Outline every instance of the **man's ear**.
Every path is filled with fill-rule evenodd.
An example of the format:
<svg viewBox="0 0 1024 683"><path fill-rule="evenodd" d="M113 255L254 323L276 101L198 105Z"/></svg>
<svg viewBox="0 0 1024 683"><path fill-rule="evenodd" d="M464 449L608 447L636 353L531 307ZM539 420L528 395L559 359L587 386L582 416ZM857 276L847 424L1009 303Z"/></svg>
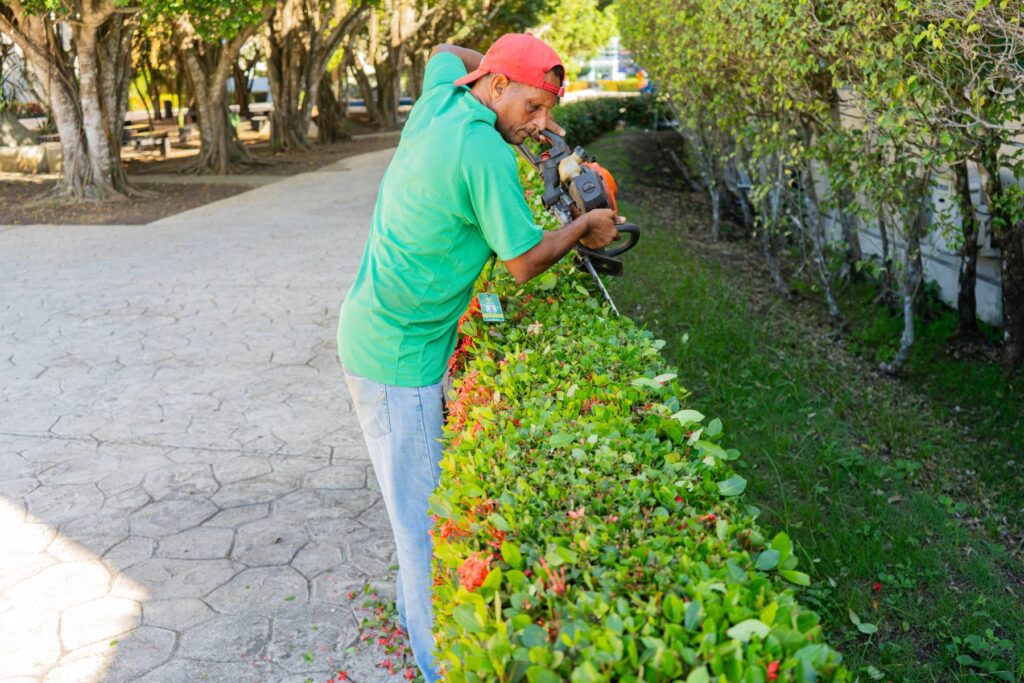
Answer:
<svg viewBox="0 0 1024 683"><path fill-rule="evenodd" d="M500 98L507 90L510 85L509 79L505 76L501 74L493 74L489 84L492 98Z"/></svg>

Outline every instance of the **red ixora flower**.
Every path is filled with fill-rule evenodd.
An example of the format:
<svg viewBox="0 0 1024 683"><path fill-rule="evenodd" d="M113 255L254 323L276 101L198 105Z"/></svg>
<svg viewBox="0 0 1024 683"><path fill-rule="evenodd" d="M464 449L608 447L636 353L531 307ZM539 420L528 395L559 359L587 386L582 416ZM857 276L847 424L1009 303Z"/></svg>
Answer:
<svg viewBox="0 0 1024 683"><path fill-rule="evenodd" d="M882 590L882 584L877 581L872 585L873 591L878 592Z"/></svg>
<svg viewBox="0 0 1024 683"><path fill-rule="evenodd" d="M473 591L481 585L489 572L490 557L481 558L476 551L466 558L458 569L461 585L470 591Z"/></svg>
<svg viewBox="0 0 1024 683"><path fill-rule="evenodd" d="M779 661L773 661L768 664L767 669L767 681L776 681L778 678L778 670L780 665Z"/></svg>

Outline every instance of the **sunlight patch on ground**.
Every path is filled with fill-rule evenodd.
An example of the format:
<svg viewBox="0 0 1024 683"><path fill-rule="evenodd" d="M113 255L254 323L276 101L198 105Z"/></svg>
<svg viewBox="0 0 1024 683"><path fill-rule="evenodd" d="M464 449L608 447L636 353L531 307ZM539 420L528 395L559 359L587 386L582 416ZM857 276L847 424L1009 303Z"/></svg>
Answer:
<svg viewBox="0 0 1024 683"><path fill-rule="evenodd" d="M147 596L144 588L114 571L94 554L26 513L23 509L0 497L0 671L6 679L35 679L45 676L46 682L71 681L78 683L98 683L104 679L119 646L112 641L125 637L138 625L141 615L141 603Z"/></svg>

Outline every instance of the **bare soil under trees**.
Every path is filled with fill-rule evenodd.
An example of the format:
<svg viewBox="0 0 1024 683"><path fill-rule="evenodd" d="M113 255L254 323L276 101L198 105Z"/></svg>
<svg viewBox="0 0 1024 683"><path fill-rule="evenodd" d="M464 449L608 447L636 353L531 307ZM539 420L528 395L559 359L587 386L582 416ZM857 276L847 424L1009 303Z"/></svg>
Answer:
<svg viewBox="0 0 1024 683"><path fill-rule="evenodd" d="M242 165L230 176L204 176L184 175L198 153L198 140L187 146L175 145L167 159L152 151L137 152L129 147L123 149L122 162L130 182L137 188L145 191L147 196L130 200L106 202L68 202L51 200L48 195L58 181L57 174L32 175L0 173L0 225L55 224L144 224L256 188L262 183L258 176L288 176L314 170L347 157L397 146L398 133L375 134L376 128L353 123L351 129L355 137L350 140L327 144L313 143L310 150L274 151L264 139L245 135L243 139L256 164ZM265 183L273 182L273 178L266 178Z"/></svg>

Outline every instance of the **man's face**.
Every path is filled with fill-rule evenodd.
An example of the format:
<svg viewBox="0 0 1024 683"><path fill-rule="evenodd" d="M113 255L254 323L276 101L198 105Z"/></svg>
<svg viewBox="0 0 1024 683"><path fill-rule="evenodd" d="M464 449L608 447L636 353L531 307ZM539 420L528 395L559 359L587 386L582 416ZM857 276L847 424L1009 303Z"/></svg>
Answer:
<svg viewBox="0 0 1024 683"><path fill-rule="evenodd" d="M528 137L536 139L543 130L549 126L551 109L558 103L558 96L546 90L518 82L510 81L503 76L495 75L491 80L492 109L496 112L497 118L495 126L506 142L515 145L521 144ZM562 85L557 73L547 72L545 80L558 88Z"/></svg>

